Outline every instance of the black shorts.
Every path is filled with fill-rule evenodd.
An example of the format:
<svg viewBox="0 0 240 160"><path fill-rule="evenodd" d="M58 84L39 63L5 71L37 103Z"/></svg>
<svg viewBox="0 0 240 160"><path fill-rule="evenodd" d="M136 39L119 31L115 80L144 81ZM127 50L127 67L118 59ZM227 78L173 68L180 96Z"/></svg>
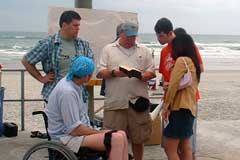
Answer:
<svg viewBox="0 0 240 160"><path fill-rule="evenodd" d="M181 109L178 111L171 111L169 118L169 123L165 129L164 128L164 133L163 133L165 137L173 138L182 139L190 138L193 134L193 126L194 116L192 115L190 110L186 109Z"/></svg>

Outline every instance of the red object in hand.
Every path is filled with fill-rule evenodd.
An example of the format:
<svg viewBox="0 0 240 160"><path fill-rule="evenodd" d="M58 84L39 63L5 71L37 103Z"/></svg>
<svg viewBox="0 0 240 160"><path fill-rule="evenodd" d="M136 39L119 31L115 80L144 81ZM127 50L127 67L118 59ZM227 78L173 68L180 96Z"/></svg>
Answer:
<svg viewBox="0 0 240 160"><path fill-rule="evenodd" d="M2 63L1 65L0 63L0 69L4 68L3 67Z"/></svg>

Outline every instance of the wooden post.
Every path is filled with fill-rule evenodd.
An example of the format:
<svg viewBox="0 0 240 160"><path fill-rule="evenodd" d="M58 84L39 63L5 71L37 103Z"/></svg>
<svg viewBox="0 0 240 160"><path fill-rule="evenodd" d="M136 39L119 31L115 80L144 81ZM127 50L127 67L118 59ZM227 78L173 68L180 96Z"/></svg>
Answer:
<svg viewBox="0 0 240 160"><path fill-rule="evenodd" d="M94 85L88 85L87 89L89 94L89 101L88 108L89 116L91 121L94 122ZM75 8L86 8L91 9L92 7L92 0L75 0Z"/></svg>
<svg viewBox="0 0 240 160"><path fill-rule="evenodd" d="M91 9L92 7L92 0L75 0L75 8L87 8Z"/></svg>

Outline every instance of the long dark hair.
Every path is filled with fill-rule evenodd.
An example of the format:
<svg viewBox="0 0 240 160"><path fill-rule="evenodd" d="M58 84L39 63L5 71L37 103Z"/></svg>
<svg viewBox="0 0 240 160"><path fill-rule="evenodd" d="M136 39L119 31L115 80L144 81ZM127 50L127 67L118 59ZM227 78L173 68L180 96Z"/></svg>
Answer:
<svg viewBox="0 0 240 160"><path fill-rule="evenodd" d="M191 36L187 34L180 34L173 39L172 44L172 57L175 61L178 57L185 56L191 58L196 68L196 70L198 82L200 82L200 73L201 75L200 65L197 54L196 49L195 43L194 42Z"/></svg>

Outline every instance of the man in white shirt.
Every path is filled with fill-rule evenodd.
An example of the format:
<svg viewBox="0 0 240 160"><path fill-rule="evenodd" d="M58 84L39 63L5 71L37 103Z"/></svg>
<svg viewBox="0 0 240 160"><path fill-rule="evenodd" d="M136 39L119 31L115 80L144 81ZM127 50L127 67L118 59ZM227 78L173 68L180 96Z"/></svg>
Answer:
<svg viewBox="0 0 240 160"><path fill-rule="evenodd" d="M143 160L144 145L144 141L149 138L151 133L152 127L151 119L149 115L149 100L148 92L147 81L155 77L154 69L154 65L152 55L149 49L144 46L137 43L136 41L136 37L138 33L138 25L134 23L127 22L121 24L121 30L119 39L115 42L104 47L99 61L97 77L102 78L106 80L105 98L104 105L104 119L103 123L105 128L110 129L120 129L126 131L132 143L132 148L135 160ZM119 66L125 65L131 68L135 68L141 71L141 76L137 78L135 77L129 77L125 74L119 70ZM141 111L135 111L130 104L136 104L138 101L146 105L139 105Z"/></svg>

